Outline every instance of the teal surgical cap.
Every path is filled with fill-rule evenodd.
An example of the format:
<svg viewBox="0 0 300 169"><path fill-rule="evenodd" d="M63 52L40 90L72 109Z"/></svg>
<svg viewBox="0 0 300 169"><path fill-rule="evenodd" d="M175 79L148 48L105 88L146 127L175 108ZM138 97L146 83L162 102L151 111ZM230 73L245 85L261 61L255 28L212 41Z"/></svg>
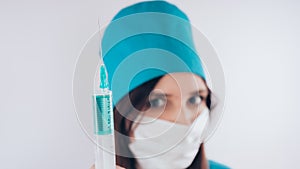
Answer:
<svg viewBox="0 0 300 169"><path fill-rule="evenodd" d="M103 60L108 72L110 88L113 92L113 101L114 105L119 102L121 98L137 87L150 80L169 73L182 72L191 72L205 79L204 73L200 59L195 49L192 37L191 25L187 16L179 9L176 6L164 1L147 1L132 5L121 10L113 19L106 28L102 40L102 52Z"/></svg>

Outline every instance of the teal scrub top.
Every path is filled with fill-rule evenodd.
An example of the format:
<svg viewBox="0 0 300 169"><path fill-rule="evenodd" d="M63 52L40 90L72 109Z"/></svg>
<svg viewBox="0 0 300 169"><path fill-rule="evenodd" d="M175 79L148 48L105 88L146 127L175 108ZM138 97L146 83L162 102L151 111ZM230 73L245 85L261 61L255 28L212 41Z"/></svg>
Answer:
<svg viewBox="0 0 300 169"><path fill-rule="evenodd" d="M212 169L230 169L230 168L224 165L211 160L208 160L209 164L209 168Z"/></svg>

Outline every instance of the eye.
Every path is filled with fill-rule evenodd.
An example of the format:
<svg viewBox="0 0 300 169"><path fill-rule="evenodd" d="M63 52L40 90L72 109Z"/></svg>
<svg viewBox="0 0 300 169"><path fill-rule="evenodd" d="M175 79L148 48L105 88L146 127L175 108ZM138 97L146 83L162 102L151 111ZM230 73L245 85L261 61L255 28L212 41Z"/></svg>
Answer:
<svg viewBox="0 0 300 169"><path fill-rule="evenodd" d="M195 106L199 106L201 104L202 98L201 96L197 95L193 96L188 100L188 102L189 104Z"/></svg>
<svg viewBox="0 0 300 169"><path fill-rule="evenodd" d="M149 101L151 108L158 108L162 107L166 104L166 100L162 98L155 98L153 99L152 99Z"/></svg>

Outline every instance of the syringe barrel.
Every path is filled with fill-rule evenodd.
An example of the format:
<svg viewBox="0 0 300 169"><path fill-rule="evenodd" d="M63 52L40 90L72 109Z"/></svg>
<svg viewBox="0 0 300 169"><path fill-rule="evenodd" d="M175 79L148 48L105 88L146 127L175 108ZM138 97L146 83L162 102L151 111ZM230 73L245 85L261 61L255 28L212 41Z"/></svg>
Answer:
<svg viewBox="0 0 300 169"><path fill-rule="evenodd" d="M97 135L101 135L112 134L114 130L113 116L112 97L112 92L109 90L105 90L101 91L95 91L95 94L93 95L94 119L94 133Z"/></svg>
<svg viewBox="0 0 300 169"><path fill-rule="evenodd" d="M96 169L101 169L116 168L115 152L114 129L113 115L112 98L112 92L109 90L104 90L100 89L102 90L96 91L93 95L93 104L94 128L94 132L96 139L97 146L96 147L96 160L95 165Z"/></svg>

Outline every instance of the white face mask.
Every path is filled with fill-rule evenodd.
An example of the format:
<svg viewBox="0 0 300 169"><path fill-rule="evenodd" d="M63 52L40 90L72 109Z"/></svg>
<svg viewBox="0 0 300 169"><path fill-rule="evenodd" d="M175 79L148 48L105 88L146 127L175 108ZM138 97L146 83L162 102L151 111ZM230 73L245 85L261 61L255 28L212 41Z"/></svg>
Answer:
<svg viewBox="0 0 300 169"><path fill-rule="evenodd" d="M200 145L203 141L202 134L206 126L209 119L209 110L206 108L194 121L191 125L185 125L174 123L164 120L156 119L149 117L143 116L140 122L134 130L134 136L135 140L128 145L130 149L134 155L138 163L138 169L182 169L186 168L191 165L191 164L199 150Z"/></svg>

